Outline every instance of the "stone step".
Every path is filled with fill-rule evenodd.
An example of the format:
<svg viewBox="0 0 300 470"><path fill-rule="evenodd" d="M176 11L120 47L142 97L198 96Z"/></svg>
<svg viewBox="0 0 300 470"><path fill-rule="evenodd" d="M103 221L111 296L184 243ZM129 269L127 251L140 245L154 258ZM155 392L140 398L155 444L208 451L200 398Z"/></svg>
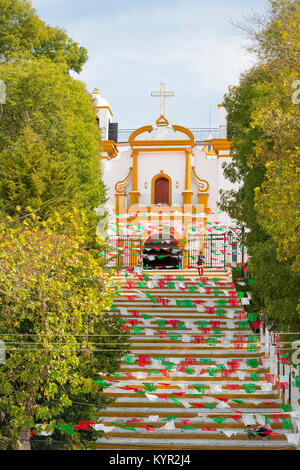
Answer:
<svg viewBox="0 0 300 470"><path fill-rule="evenodd" d="M147 439L143 439L139 436L138 438L133 438L128 436L119 438L114 438L104 439L97 441L97 449L111 449L146 450L187 450L191 449L198 450L252 450L295 450L295 447L288 443L286 439L281 441L277 440L264 440L262 439L248 440L247 437L239 440L238 439L232 440L224 435L224 438L213 439L209 434L206 439L193 439L192 443L188 438L183 438L174 442L173 436L163 436L163 441L149 438Z"/></svg>
<svg viewBox="0 0 300 470"><path fill-rule="evenodd" d="M225 309L225 317L205 312L208 301L210 306L216 306L219 299L229 300L229 290L236 290L232 286L231 272L227 270L206 269L204 275L208 280L206 287L212 288L210 295L196 286L196 292L180 289L159 288L155 283L153 288L138 286L138 276L115 276L114 281L118 282L123 296L118 296L113 300L118 310L109 314L129 320L133 318L138 321L137 326L141 328L141 334L128 336L129 354L149 356L151 360L158 356L175 362L175 367L168 372L169 378L162 374L146 375L149 371L159 369L156 363L139 366L137 356L134 364L126 364L122 361L118 377L101 374L103 380L118 380L112 387L104 387L104 393L109 398L114 398L113 403L106 409L99 412L99 421L108 426L113 422L124 423L131 418L142 418L142 423L127 424L136 428L136 433L116 426L112 432L107 434L108 439L100 439L97 444L99 449L234 449L271 450L280 449L295 450L288 442L285 434L292 431L284 429L282 422L272 424L272 428L280 435L264 440L258 437L254 440L248 440L246 426L229 417L224 423L215 423L212 416L233 416L242 417L243 413L250 414L285 415L281 405L280 393L276 385L272 385L272 390L265 392L259 386L268 383L264 374L270 373L270 369L265 362L259 363L257 368L249 367L245 361L251 358L264 359L267 353L260 347L260 343L248 343L248 336L254 334L251 328L240 329L237 316L239 312L244 312L243 305L219 307ZM183 275L185 284L201 282L197 270L151 270L143 272L153 281L172 275L172 281L176 282L175 276ZM211 330L210 320L220 322L221 334L225 339L227 334L232 344L226 347L220 342L221 335L214 346L208 344L209 336L205 337L198 327L197 320L206 320ZM142 299L137 290L172 300L203 300L203 306L195 307L178 307L173 305L165 307L160 304L152 304L149 299ZM219 370L216 377L208 375L207 368L234 359L242 359L239 370L246 374L240 378L233 370L229 378L223 378ZM166 422L154 421L149 420L149 415L158 415L161 421L169 416L175 416L179 419L192 419L193 430L181 430L182 423L176 421L174 430L160 429ZM132 386L142 391L147 391L143 384L154 383L156 390L148 393L164 395L169 399L158 397L152 402L144 395L119 387ZM194 358L196 363L189 366L195 368L198 375L176 372L176 364L186 358ZM155 322L155 317L166 319L177 319L191 322L185 329L174 328L171 324L161 327ZM251 382L256 384L256 391L248 394L244 389L232 391L226 386L235 383L242 386ZM164 330L168 334L177 332L180 340L158 337L158 330ZM242 349L236 349L233 344L237 335L245 335L245 341L240 342ZM151 315L149 320L134 316L130 310ZM204 385L205 394L198 394L194 385ZM228 407L215 408L222 402L221 398L227 398ZM204 343L195 343L194 336L201 336L205 338ZM127 375L142 372L145 376L138 379ZM133 288L126 289L127 282L133 280L137 281ZM259 381L252 381L251 373L260 373ZM204 357L212 360L212 364L199 364ZM154 335L148 336L143 334L146 328L153 330ZM211 386L216 384L223 388L218 394ZM252 351L247 349L248 344L256 345L258 350ZM184 342L182 334L190 336L192 342ZM141 427L144 423L151 427L154 431L147 431ZM199 406L210 403L215 403L212 409ZM229 439L223 430L234 432ZM216 284L213 278L220 278L221 285ZM217 431L205 431L204 425ZM180 404L172 402L169 398L176 398ZM134 295L133 301L123 295ZM234 399L240 400L244 403L233 403ZM215 290L219 290L220 296L215 296ZM202 368L206 373L200 374Z"/></svg>

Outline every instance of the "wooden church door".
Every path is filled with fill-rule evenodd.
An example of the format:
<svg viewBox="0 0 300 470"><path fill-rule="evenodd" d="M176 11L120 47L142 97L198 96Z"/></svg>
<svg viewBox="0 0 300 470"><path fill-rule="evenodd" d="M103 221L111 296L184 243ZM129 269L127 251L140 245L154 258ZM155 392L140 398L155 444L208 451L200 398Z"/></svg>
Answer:
<svg viewBox="0 0 300 470"><path fill-rule="evenodd" d="M160 204L165 204L169 205L169 180L163 177L159 178L155 181L155 194L154 203L157 204L162 203Z"/></svg>

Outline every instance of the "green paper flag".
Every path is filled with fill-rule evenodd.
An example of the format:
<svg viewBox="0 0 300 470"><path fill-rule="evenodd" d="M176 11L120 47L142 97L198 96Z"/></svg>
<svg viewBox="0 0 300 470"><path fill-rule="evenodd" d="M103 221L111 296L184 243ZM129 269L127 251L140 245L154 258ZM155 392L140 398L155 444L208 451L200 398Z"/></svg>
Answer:
<svg viewBox="0 0 300 470"><path fill-rule="evenodd" d="M283 429L292 429L293 427L292 423L290 419L283 419Z"/></svg>
<svg viewBox="0 0 300 470"><path fill-rule="evenodd" d="M225 421L226 421L226 417L212 417L212 418L216 423L221 424Z"/></svg>
<svg viewBox="0 0 300 470"><path fill-rule="evenodd" d="M217 302L217 307L225 307L226 305L226 299L218 299Z"/></svg>
<svg viewBox="0 0 300 470"><path fill-rule="evenodd" d="M164 364L164 368L167 370L171 370L174 366L175 365L174 363L170 361L166 361Z"/></svg>
<svg viewBox="0 0 300 470"><path fill-rule="evenodd" d="M213 329L213 332L214 336L218 338L219 337L222 335L222 330L218 329Z"/></svg>
<svg viewBox="0 0 300 470"><path fill-rule="evenodd" d="M247 329L249 328L249 324L248 321L240 321L238 322L239 326L237 326L241 329Z"/></svg>
<svg viewBox="0 0 300 470"><path fill-rule="evenodd" d="M250 376L252 381L259 381L260 379L260 373L251 373Z"/></svg>
<svg viewBox="0 0 300 470"><path fill-rule="evenodd" d="M135 427L131 427L120 425L118 426L122 429L126 429L127 430L136 432L137 431Z"/></svg>
<svg viewBox="0 0 300 470"><path fill-rule="evenodd" d="M124 363L127 364L134 364L135 360L135 356L133 355L128 355L124 356Z"/></svg>
<svg viewBox="0 0 300 470"><path fill-rule="evenodd" d="M181 403L175 398L170 397L170 400L177 404L177 405L182 406L183 406L182 403Z"/></svg>
<svg viewBox="0 0 300 470"><path fill-rule="evenodd" d="M203 384L193 384L193 386L200 394L204 394L205 392L205 385Z"/></svg>
<svg viewBox="0 0 300 470"><path fill-rule="evenodd" d="M248 321L256 321L257 319L257 314L254 312L250 313L248 313L248 318L247 316Z"/></svg>
<svg viewBox="0 0 300 470"><path fill-rule="evenodd" d="M224 317L225 315L225 309L223 309L217 308L216 311L216 315L220 317Z"/></svg>
<svg viewBox="0 0 300 470"><path fill-rule="evenodd" d="M133 329L133 333L136 334L141 334L141 328L136 326L134 326Z"/></svg>
<svg viewBox="0 0 300 470"><path fill-rule="evenodd" d="M175 289L175 285L174 282L167 282L167 287L170 289Z"/></svg>
<svg viewBox="0 0 300 470"><path fill-rule="evenodd" d="M210 376L217 376L217 371L218 369L210 367L208 368L208 372Z"/></svg>
<svg viewBox="0 0 300 470"><path fill-rule="evenodd" d="M169 339L173 341L178 341L179 339L179 334L177 332L173 332L169 334Z"/></svg>
<svg viewBox="0 0 300 470"><path fill-rule="evenodd" d="M258 335L249 335L248 338L248 342L257 342L258 338Z"/></svg>
<svg viewBox="0 0 300 470"><path fill-rule="evenodd" d="M207 328L207 321L203 321L199 320L197 321L198 325L198 328Z"/></svg>
<svg viewBox="0 0 300 470"><path fill-rule="evenodd" d="M195 307L194 303L190 300L185 300L183 301L184 303L183 307L184 305L184 307L193 308Z"/></svg>
<svg viewBox="0 0 300 470"><path fill-rule="evenodd" d="M208 340L208 344L211 346L215 346L217 341L217 338L215 338L209 337Z"/></svg>
<svg viewBox="0 0 300 470"><path fill-rule="evenodd" d="M248 359L247 360L247 365L251 368L258 368L258 359L256 358L250 358Z"/></svg>
<svg viewBox="0 0 300 470"><path fill-rule="evenodd" d="M254 393L256 390L256 385L251 383L249 384L243 384L244 390L245 388L246 393Z"/></svg>
<svg viewBox="0 0 300 470"><path fill-rule="evenodd" d="M300 388L300 377L295 377L295 381L292 383L294 387L296 387Z"/></svg>
<svg viewBox="0 0 300 470"><path fill-rule="evenodd" d="M99 385L99 386L103 387L112 386L112 383L109 383L102 380L95 380L93 381Z"/></svg>
<svg viewBox="0 0 300 470"><path fill-rule="evenodd" d="M143 383L143 384L147 390L147 391L152 392L157 390L157 387L153 384L155 383Z"/></svg>
<svg viewBox="0 0 300 470"><path fill-rule="evenodd" d="M279 407L285 412L293 411L292 410L292 406L288 404L279 404Z"/></svg>
<svg viewBox="0 0 300 470"><path fill-rule="evenodd" d="M63 425L56 426L56 428L65 432L65 433L70 435L73 436L75 432L74 427L73 425L67 425L61 424Z"/></svg>
<svg viewBox="0 0 300 470"><path fill-rule="evenodd" d="M204 408L205 407L209 409L213 409L214 408L214 404L210 403L212 404L204 404Z"/></svg>
<svg viewBox="0 0 300 470"><path fill-rule="evenodd" d="M204 364L210 364L212 363L212 359L208 358L200 358L199 361L199 363L203 365Z"/></svg>

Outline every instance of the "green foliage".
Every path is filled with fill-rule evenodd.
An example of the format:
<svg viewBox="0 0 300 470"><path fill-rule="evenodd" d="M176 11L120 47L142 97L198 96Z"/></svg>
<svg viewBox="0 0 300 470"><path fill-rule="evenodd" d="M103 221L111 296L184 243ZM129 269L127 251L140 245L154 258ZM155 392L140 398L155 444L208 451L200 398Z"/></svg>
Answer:
<svg viewBox="0 0 300 470"><path fill-rule="evenodd" d="M8 217L0 224L0 337L6 344L7 356L5 364L0 366L0 406L2 419L5 424L6 437L18 443L21 437L29 439L29 430L37 423L47 423L47 431L53 432L56 424L79 424L79 419L97 421L96 412L109 402L100 392L99 387L93 380L99 378L98 372L111 373L118 369L120 359L126 350L126 333L121 332L118 320L107 315L116 289L110 286L110 279L97 260L88 252L80 247L84 231L81 224L77 224L78 217L71 213L62 218L58 215L41 222L34 214L19 224ZM100 433L80 431L72 437L73 446L83 440L93 440ZM72 237L56 234L56 227L62 224L68 227L72 222L74 226L70 231ZM87 404L77 407L77 402Z"/></svg>
<svg viewBox="0 0 300 470"><path fill-rule="evenodd" d="M249 271L255 282L252 287L252 293L257 311L264 314L267 322L282 330L299 330L299 276L300 272L299 195L299 130L300 120L299 107L292 101L293 81L298 78L299 62L300 4L295 1L276 0L271 2L271 11L268 20L264 25L260 24L251 36L255 40L252 48L257 54L259 62L241 77L239 85L231 88L225 97L225 105L228 112L228 131L232 146L231 150L232 162L224 165L224 172L231 182L240 184L237 191L223 191L221 195L221 208L250 229L244 240L249 257Z"/></svg>
<svg viewBox="0 0 300 470"><path fill-rule="evenodd" d="M0 208L10 215L15 215L16 207L21 205L22 209L28 206L35 210L45 219L55 210L62 214L71 206L85 209L88 220L86 228L92 240L95 231L96 215L94 209L105 201L105 189L102 179L102 168L99 155L101 142L92 101L83 84L65 75L65 67L56 64L45 58L30 60L24 58L20 61L0 65L0 77L7 85L7 99L0 122L0 172L2 176L0 183Z"/></svg>
<svg viewBox="0 0 300 470"><path fill-rule="evenodd" d="M291 271L291 265L287 262L279 262L276 256L276 244L271 239L264 243L258 244L253 248L249 268L250 274L254 276L255 282L253 285L253 291L257 297L263 299L264 303L263 313L270 324L275 324L280 331L300 331L300 320L297 308L299 293L299 277Z"/></svg>
<svg viewBox="0 0 300 470"><path fill-rule="evenodd" d="M0 62L12 60L16 54L26 53L30 56L38 58L42 57L46 57L55 62L66 64L68 70L73 70L78 73L82 70L82 67L87 60L87 52L85 48L80 46L69 37L63 29L49 26L39 18L30 0L0 0Z"/></svg>

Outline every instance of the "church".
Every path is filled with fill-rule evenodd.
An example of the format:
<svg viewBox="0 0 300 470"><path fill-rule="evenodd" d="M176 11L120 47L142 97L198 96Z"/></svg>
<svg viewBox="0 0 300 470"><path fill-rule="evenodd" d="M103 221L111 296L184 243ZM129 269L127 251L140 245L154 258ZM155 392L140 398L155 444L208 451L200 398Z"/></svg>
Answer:
<svg viewBox="0 0 300 470"><path fill-rule="evenodd" d="M152 96L160 98L160 111L155 123L148 123L137 129L125 132L117 129L117 124L112 122L113 113L109 104L96 87L92 93L93 100L102 137L103 145L101 156L103 163L103 177L107 190L108 201L107 206L109 220L107 230L113 250L117 255L112 262L114 266L141 266L145 269L174 269L178 268L188 269L196 266L199 252L204 254L206 267L223 268L237 261L237 253L235 239L238 229L233 221L218 209L219 193L221 189L225 190L235 188L224 176L222 162L230 162L230 143L227 139L227 119L224 105L218 104L219 123L216 129L189 129L180 123L169 123L165 110L165 99L175 93L166 91L165 84L161 83L160 92L151 92Z"/></svg>

